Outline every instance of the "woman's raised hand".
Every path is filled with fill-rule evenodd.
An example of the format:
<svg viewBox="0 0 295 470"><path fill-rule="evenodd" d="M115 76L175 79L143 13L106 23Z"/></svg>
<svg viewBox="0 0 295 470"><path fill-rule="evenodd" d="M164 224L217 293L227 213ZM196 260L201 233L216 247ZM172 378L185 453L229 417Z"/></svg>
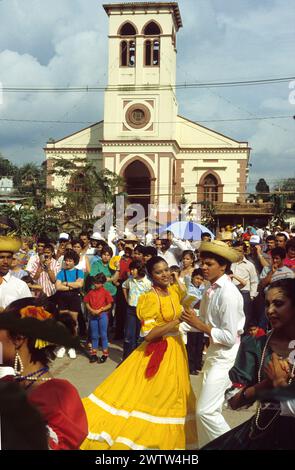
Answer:
<svg viewBox="0 0 295 470"><path fill-rule="evenodd" d="M286 386L288 385L288 381L290 377L290 372L291 372L289 363L285 360L279 358L279 357L276 353L272 353L272 357L269 363L264 369L268 379L272 381L273 387Z"/></svg>

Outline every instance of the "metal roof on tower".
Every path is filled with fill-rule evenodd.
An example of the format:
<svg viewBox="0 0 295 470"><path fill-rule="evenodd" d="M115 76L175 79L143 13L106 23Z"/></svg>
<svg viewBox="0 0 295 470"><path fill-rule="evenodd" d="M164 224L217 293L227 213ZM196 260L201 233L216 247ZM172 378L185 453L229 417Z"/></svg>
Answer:
<svg viewBox="0 0 295 470"><path fill-rule="evenodd" d="M130 11L141 10L145 11L152 10L163 10L169 8L172 10L173 15L177 29L183 26L180 12L179 7L177 2L125 2L127 3L122 3L104 4L103 7L109 16L110 12L115 10L120 11Z"/></svg>

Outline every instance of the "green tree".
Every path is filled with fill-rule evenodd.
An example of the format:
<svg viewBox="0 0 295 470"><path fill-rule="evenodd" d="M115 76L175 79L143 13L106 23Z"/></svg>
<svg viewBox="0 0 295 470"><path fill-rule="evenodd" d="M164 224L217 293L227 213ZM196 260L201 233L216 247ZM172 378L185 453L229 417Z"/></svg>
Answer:
<svg viewBox="0 0 295 470"><path fill-rule="evenodd" d="M288 200L295 200L295 179L293 176L292 178L288 178L280 180L277 181L274 186L274 190L283 193L285 193L287 201Z"/></svg>
<svg viewBox="0 0 295 470"><path fill-rule="evenodd" d="M35 207L25 204L20 206L12 205L0 205L0 215L4 215L13 220L16 226L16 230L14 231L14 235L19 236L35 236L45 234L51 238L55 238L57 233L58 233L59 215L57 211L43 208L42 210L37 211Z"/></svg>
<svg viewBox="0 0 295 470"><path fill-rule="evenodd" d="M212 231L214 231L216 227L216 221L214 204L210 201L203 201L201 203L203 207L202 214L201 223Z"/></svg>
<svg viewBox="0 0 295 470"><path fill-rule="evenodd" d="M13 164L0 153L0 177L14 177L17 172L17 167Z"/></svg>
<svg viewBox="0 0 295 470"><path fill-rule="evenodd" d="M40 166L34 163L27 163L19 168L15 177L15 185L18 190L19 194L26 196L29 198L31 205L35 206L39 210L45 207L46 193L46 173L44 165Z"/></svg>
<svg viewBox="0 0 295 470"><path fill-rule="evenodd" d="M285 222L284 221L286 214L286 200L284 195L282 194L272 194L270 198L270 199L273 203L273 216L271 221L271 225L278 225L282 226Z"/></svg>
<svg viewBox="0 0 295 470"><path fill-rule="evenodd" d="M49 173L57 176L69 179L63 190L51 190L50 197L56 197L60 200L61 210L68 215L72 214L76 216L82 215L91 216L94 208L95 204L99 203L111 204L114 208L115 204L116 196L121 194L125 195L124 191L120 191L124 186L124 179L107 169L98 170L92 162L88 162L83 159L75 159L75 161L71 161L64 159L56 159L53 170Z"/></svg>
<svg viewBox="0 0 295 470"><path fill-rule="evenodd" d="M265 180L262 178L261 178L256 185L256 189L257 197L258 199L262 199L265 202L269 201L269 191L270 193L269 187Z"/></svg>

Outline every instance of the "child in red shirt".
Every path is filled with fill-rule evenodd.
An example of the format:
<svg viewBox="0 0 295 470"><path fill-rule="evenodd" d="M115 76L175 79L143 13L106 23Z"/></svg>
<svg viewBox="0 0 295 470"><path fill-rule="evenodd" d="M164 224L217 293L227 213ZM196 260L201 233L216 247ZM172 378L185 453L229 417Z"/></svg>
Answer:
<svg viewBox="0 0 295 470"><path fill-rule="evenodd" d="M248 329L248 335L250 335L256 338L258 338L262 336L266 335L266 333L264 329L259 327L258 325L253 323L252 325L251 323Z"/></svg>
<svg viewBox="0 0 295 470"><path fill-rule="evenodd" d="M107 335L108 323L108 311L112 307L113 299L111 295L103 286L106 281L106 277L102 272L92 278L94 289L90 290L84 298L85 305L89 314L89 323L90 335L92 347L90 361L92 363L96 362L103 363L108 359L108 339ZM99 339L101 339L102 347L102 356L98 359L97 352L99 343Z"/></svg>

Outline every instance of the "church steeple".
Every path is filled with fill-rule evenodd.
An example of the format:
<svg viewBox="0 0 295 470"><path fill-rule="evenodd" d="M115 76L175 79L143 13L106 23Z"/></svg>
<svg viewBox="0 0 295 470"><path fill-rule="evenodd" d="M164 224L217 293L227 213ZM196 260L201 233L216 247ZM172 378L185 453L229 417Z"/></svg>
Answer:
<svg viewBox="0 0 295 470"><path fill-rule="evenodd" d="M177 103L175 94L176 72L176 33L182 25L178 4L174 2L135 2L103 5L109 17L109 48L108 85L105 95L104 136L106 140L128 138L144 133L146 138L172 138L173 131L172 124L176 120L177 110Z"/></svg>

